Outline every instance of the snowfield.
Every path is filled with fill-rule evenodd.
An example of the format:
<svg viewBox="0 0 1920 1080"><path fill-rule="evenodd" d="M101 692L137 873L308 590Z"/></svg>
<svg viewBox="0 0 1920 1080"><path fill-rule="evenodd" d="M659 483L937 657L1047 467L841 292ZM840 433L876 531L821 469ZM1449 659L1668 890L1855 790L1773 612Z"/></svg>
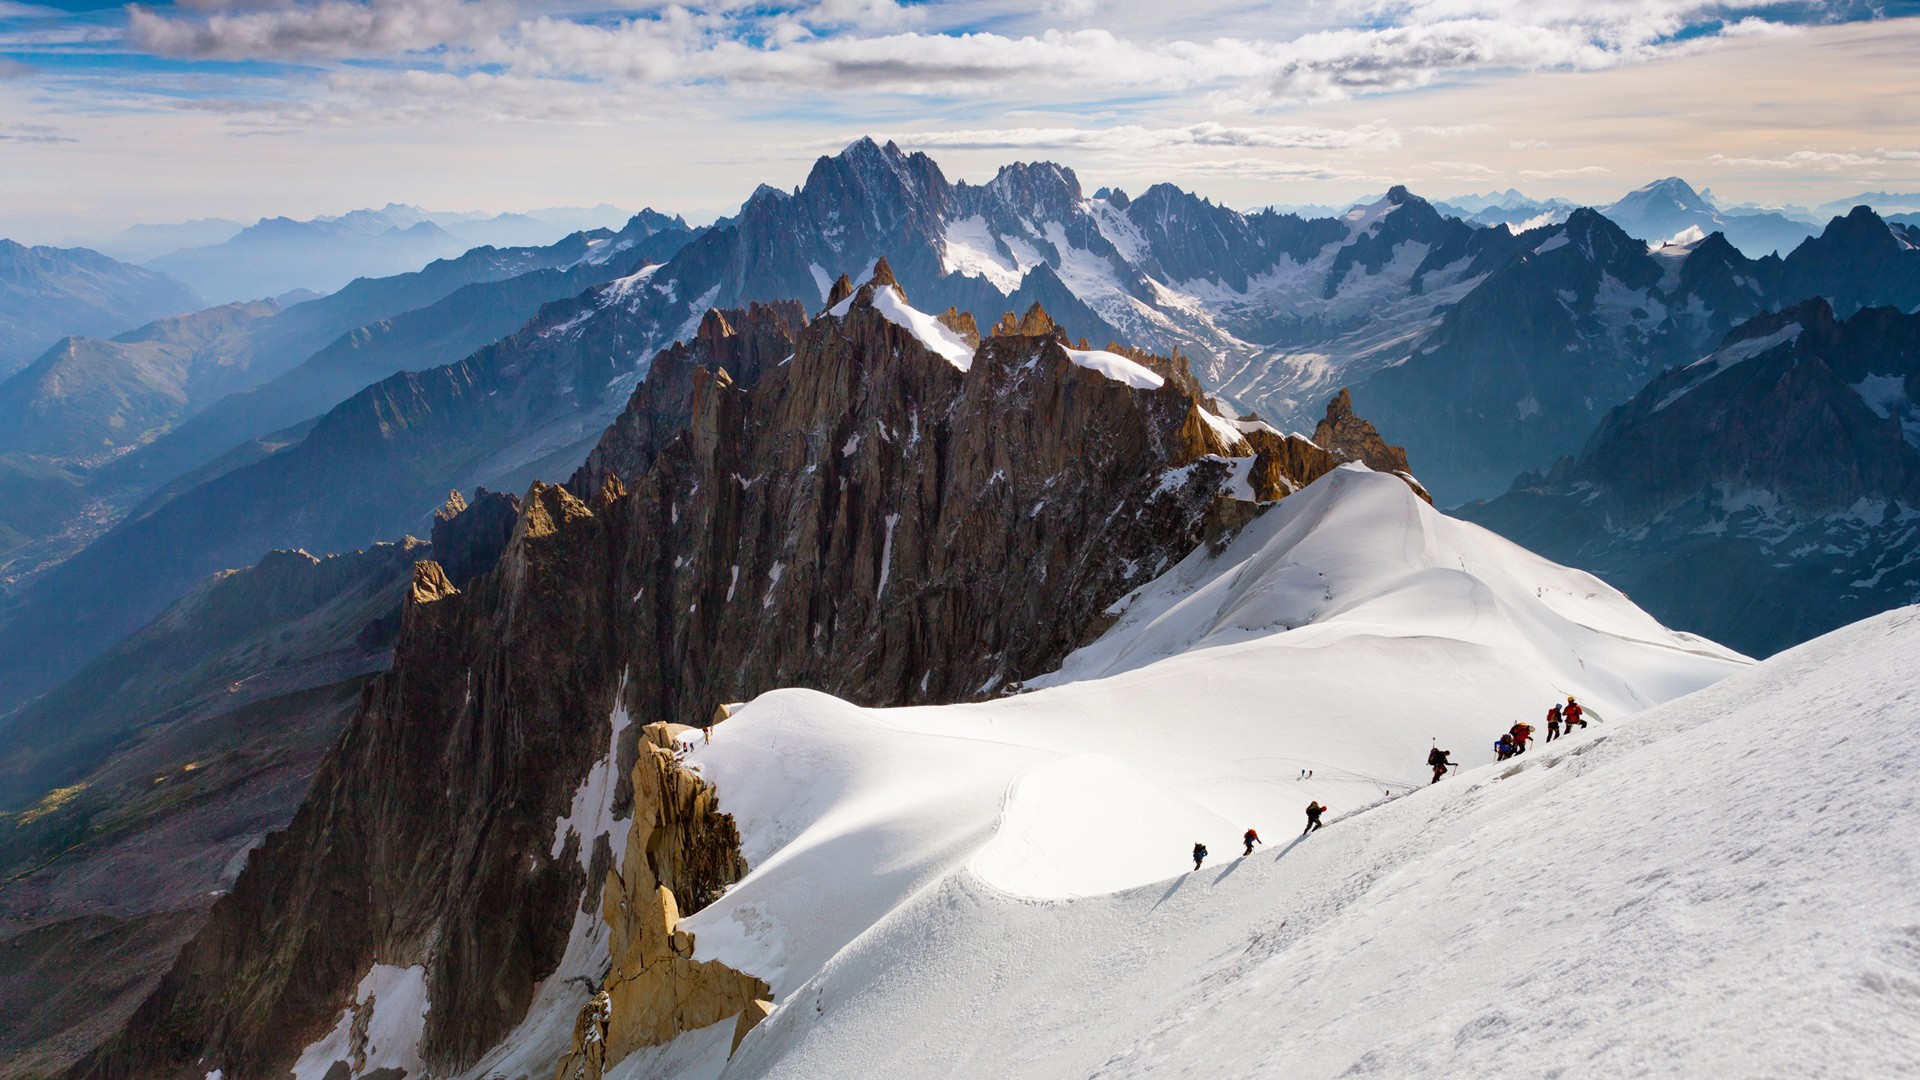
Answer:
<svg viewBox="0 0 1920 1080"><path fill-rule="evenodd" d="M1024 694L975 705L871 711L811 691L777 690L746 705L689 755L739 821L751 874L688 921L699 959L717 959L770 980L778 1008L725 1063L706 1032L631 1058L611 1075L781 1077L1896 1075L1920 1062L1920 857L1906 840L1920 820L1915 764L1900 748L1919 681L1908 659L1920 641L1920 611L1895 612L1760 664L1657 624L1614 590L1426 507L1397 479L1350 467L1331 474L1249 524L1216 554L1204 549L1121 604L1114 627ZM1507 763L1491 764L1495 734L1571 692L1600 717L1591 728ZM1434 737L1464 766L1428 788L1424 757ZM1310 798L1333 807L1324 831L1298 838ZM1242 859L1238 835L1251 825L1267 842ZM1187 856L1195 840L1213 852L1198 873Z"/></svg>

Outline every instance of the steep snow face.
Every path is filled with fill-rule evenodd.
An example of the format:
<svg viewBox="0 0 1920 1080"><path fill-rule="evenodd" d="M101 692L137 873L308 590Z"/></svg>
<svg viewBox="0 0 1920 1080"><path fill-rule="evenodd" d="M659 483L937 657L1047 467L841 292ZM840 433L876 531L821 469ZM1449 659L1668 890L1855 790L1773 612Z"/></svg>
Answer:
<svg viewBox="0 0 1920 1080"><path fill-rule="evenodd" d="M975 214L948 223L942 242L943 268L948 272L983 278L1005 295L1015 292L1026 272L1043 260L1030 244L1020 243L1016 237L1009 241L995 236L983 215Z"/></svg>
<svg viewBox="0 0 1920 1080"><path fill-rule="evenodd" d="M1217 555L1205 548L1115 607L1119 623L1027 693L974 705L871 711L804 689L776 691L745 705L689 756L739 822L750 875L685 924L697 935L697 959L718 959L771 981L781 1007L743 1046L725 1075L1086 1075L1135 1042L1123 1033L1163 1019L1164 996L1247 949L1253 911L1266 920L1267 947L1294 935L1274 928L1289 913L1327 914L1272 901L1299 858L1273 866L1309 798L1332 805L1336 818L1414 791L1426 800L1424 759L1435 737L1469 767L1487 759L1496 733L1572 692L1609 722L1742 670L1748 662L1703 640L1665 630L1598 579L1541 560L1488 533L1434 512L1397 479L1350 466L1332 473L1245 526ZM1250 891L1222 924L1206 901L1240 877ZM1214 851L1202 875L1177 877L1195 840ZM1238 836L1251 825L1272 845L1236 864ZM1157 964L1160 982L1131 974Z"/></svg>
<svg viewBox="0 0 1920 1080"><path fill-rule="evenodd" d="M1730 368L1797 340L1804 329L1800 323L1793 321L1768 334L1741 339L1687 366L1687 371L1693 374L1687 383L1655 404L1654 411L1662 411L1694 389Z"/></svg>
<svg viewBox="0 0 1920 1080"><path fill-rule="evenodd" d="M874 291L872 302L875 309L889 321L907 330L926 347L962 371L970 370L975 350L961 336L930 315L910 306L896 287L884 286ZM836 306L835 311L844 316L845 309Z"/></svg>

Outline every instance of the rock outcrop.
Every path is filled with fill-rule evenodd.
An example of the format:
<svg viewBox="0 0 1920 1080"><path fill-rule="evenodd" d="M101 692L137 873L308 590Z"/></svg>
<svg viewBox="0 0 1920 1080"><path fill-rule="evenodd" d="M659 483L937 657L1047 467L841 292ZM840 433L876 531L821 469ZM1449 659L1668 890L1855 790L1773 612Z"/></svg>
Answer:
<svg viewBox="0 0 1920 1080"><path fill-rule="evenodd" d="M718 811L713 789L676 762L670 726L658 722L644 727L631 779L633 794L632 824L621 869L609 871L603 887L600 915L610 930L611 967L600 988L580 1011L571 1048L556 1067L555 1080L595 1080L638 1048L664 1044L679 1034L737 1017L734 1045L766 1015L773 994L765 982L719 963L692 960L694 937L677 926L680 916L698 911L747 871L731 817Z"/></svg>
<svg viewBox="0 0 1920 1080"><path fill-rule="evenodd" d="M533 485L498 564L459 589L439 569L420 569L391 672L375 680L289 831L270 839L125 1032L81 1068L82 1076L270 1076L333 1028L374 965L423 966L430 1004L417 1046L427 1070L447 1074L475 1064L523 1020L541 987L567 987L577 1042L549 1049L563 1076L717 1017L765 1015L765 989L751 974L692 963L674 922L742 872L728 822L711 793L673 766L655 723L703 724L715 706L780 686L814 687L871 705L980 699L1049 669L1097 627L1101 611L1200 543L1220 496L1241 490L1253 445L1227 417L1199 417L1191 377L1171 358L1144 364L1163 378L1123 381L1075 359L1045 311L1032 311L971 347L958 321L911 312L898 285L875 279L802 327L772 306L718 314L629 401L629 412L567 486ZM1275 495L1305 484L1339 461L1273 445L1265 469ZM602 961L562 968L575 920L596 910L613 932ZM624 855L616 858L614 821L630 821Z"/></svg>
<svg viewBox="0 0 1920 1080"><path fill-rule="evenodd" d="M1328 405L1326 413L1315 429L1312 442L1345 461L1357 461L1376 471L1393 473L1405 479L1421 497L1431 504L1432 498L1421 484L1413 478L1404 447L1388 445L1373 425L1355 414L1350 391L1343 387Z"/></svg>

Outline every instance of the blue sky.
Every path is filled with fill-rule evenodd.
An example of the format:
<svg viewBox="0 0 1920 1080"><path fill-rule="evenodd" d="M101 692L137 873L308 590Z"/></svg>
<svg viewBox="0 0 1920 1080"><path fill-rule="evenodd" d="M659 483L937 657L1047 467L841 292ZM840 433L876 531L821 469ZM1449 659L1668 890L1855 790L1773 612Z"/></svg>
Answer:
<svg viewBox="0 0 1920 1080"><path fill-rule="evenodd" d="M796 184L812 157L869 133L929 151L954 176L979 176L1011 158L1063 160L1090 184L1171 181L1237 206L1338 200L1401 182L1435 196L1508 187L1602 203L1657 176L1680 174L1732 201L1816 203L1866 189L1919 190L1920 0L1724 4L1682 0L1311 0L1285 4L1187 0L1178 4L1076 0L937 2L835 0L703 5L512 0L214 0L136 5L0 0L0 233L40 242L104 234L133 221L328 213L399 199L442 209L507 209L602 200L709 216L730 211L757 183Z"/></svg>

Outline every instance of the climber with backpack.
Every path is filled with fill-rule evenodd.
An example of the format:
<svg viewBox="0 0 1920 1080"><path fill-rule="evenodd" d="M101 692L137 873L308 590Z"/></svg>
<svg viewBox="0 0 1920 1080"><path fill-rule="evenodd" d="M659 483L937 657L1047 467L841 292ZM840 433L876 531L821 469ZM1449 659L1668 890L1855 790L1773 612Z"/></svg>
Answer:
<svg viewBox="0 0 1920 1080"><path fill-rule="evenodd" d="M1306 809L1307 825L1301 835L1304 836L1308 833L1322 827L1321 816L1328 808L1320 804L1316 801L1310 802Z"/></svg>
<svg viewBox="0 0 1920 1080"><path fill-rule="evenodd" d="M1435 747L1431 749L1427 760L1429 765L1433 770L1432 783L1436 783L1446 775L1447 770L1453 764L1450 760L1450 752Z"/></svg>
<svg viewBox="0 0 1920 1080"><path fill-rule="evenodd" d="M1502 734L1494 745L1497 761L1506 761L1514 755L1515 751L1511 734Z"/></svg>
<svg viewBox="0 0 1920 1080"><path fill-rule="evenodd" d="M1561 733L1562 713L1561 708L1557 702L1549 710L1547 716L1547 731L1546 742L1554 741Z"/></svg>
<svg viewBox="0 0 1920 1080"><path fill-rule="evenodd" d="M1245 844L1244 856L1251 856L1255 843L1263 843L1255 830L1250 827L1243 836L1243 840Z"/></svg>
<svg viewBox="0 0 1920 1080"><path fill-rule="evenodd" d="M1201 869L1202 862L1208 854L1208 850L1203 843L1195 842L1193 849L1194 869L1196 872Z"/></svg>
<svg viewBox="0 0 1920 1080"><path fill-rule="evenodd" d="M1513 743L1513 753L1517 755L1526 752L1534 729L1531 725L1518 721L1509 732Z"/></svg>
<svg viewBox="0 0 1920 1080"><path fill-rule="evenodd" d="M1573 696L1569 696L1566 705L1562 711L1566 733L1570 735L1575 725L1583 729L1588 725L1584 718L1584 708L1578 704Z"/></svg>

